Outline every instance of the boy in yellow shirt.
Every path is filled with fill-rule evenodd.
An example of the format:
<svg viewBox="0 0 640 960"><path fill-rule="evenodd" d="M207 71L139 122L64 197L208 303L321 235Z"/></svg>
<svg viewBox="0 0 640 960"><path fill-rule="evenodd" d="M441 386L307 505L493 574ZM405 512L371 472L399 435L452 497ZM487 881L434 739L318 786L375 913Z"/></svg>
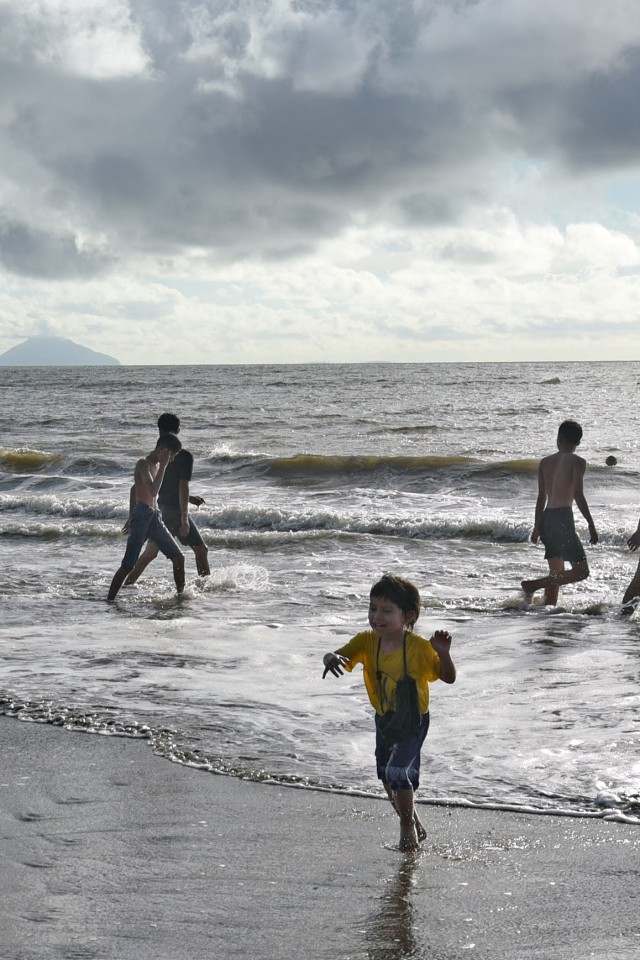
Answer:
<svg viewBox="0 0 640 960"><path fill-rule="evenodd" d="M323 679L329 672L337 677L362 662L365 684L370 701L376 712L376 757L377 773L400 819L400 850L414 851L427 835L414 809L414 792L419 785L420 751L429 727L429 683L439 679L451 685L456 680L456 669L450 656L451 636L447 631L438 631L428 640L412 632L420 611L420 596L416 587L404 578L387 573L371 588L368 619L371 629L358 634L338 650L325 654ZM408 685L415 690L406 696L417 700L417 704L412 704L416 717L415 727L398 735L384 731L392 710L398 718L403 711L401 703L396 703L396 693L406 677L413 678Z"/></svg>

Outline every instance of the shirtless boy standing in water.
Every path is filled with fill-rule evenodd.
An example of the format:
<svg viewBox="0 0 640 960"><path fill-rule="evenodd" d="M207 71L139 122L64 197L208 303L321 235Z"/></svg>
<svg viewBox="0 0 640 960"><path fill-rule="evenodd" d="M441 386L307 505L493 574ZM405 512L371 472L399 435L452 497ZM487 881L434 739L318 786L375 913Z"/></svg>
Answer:
<svg viewBox="0 0 640 960"><path fill-rule="evenodd" d="M583 492L583 480L587 462L574 453L582 437L582 427L574 421L568 419L560 425L557 438L558 452L541 460L538 472L538 497L536 502L534 528L531 535L531 541L537 544L539 537L545 546L545 558L550 566L548 576L532 580L523 580L521 586L529 601L537 590L544 589L544 605L557 605L559 586L580 581L589 577L589 570L584 550L575 530L572 506L574 500L588 524L591 544L598 543L598 535ZM571 570L565 570L565 560L571 564Z"/></svg>
<svg viewBox="0 0 640 960"><path fill-rule="evenodd" d="M129 531L125 553L121 565L114 576L107 597L109 601L114 600L125 579L134 567L144 543L150 538L168 558L172 561L174 578L178 592L182 592L185 584L184 557L178 545L163 522L159 511L156 507L156 498L164 477L167 465L181 449L181 442L172 432L160 436L154 450L136 463L134 478L135 505L130 515L128 527Z"/></svg>
<svg viewBox="0 0 640 960"><path fill-rule="evenodd" d="M173 537L192 548L195 556L197 571L200 576L208 576L210 572L208 560L208 549L189 512L189 504L200 505L205 502L202 497L190 495L189 489L193 468L193 455L183 447L168 465L157 498L163 521ZM125 585L133 584L158 554L159 548L151 538L132 570L126 578ZM180 420L174 413L163 413L157 420L160 437L169 433L177 435L180 431ZM130 499L130 514L133 509L136 501L135 491L132 487Z"/></svg>

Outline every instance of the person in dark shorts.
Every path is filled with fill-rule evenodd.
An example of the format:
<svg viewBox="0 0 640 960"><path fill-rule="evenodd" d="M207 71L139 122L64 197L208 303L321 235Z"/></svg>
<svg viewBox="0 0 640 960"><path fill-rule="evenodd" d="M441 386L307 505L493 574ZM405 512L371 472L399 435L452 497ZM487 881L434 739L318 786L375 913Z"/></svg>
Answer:
<svg viewBox="0 0 640 960"><path fill-rule="evenodd" d="M586 468L586 461L574 453L582 437L582 427L574 421L566 420L560 426L557 437L558 452L542 459L538 471L538 495L531 541L536 544L540 538L545 546L545 556L549 565L549 575L533 580L522 580L521 586L529 602L537 590L544 589L544 605L557 605L560 585L581 581L589 576L589 569L585 553L575 529L572 505L574 500L588 524L591 544L597 544L598 536L583 490L583 480ZM571 570L565 570L565 562L571 563Z"/></svg>
<svg viewBox="0 0 640 960"><path fill-rule="evenodd" d="M545 508L540 521L539 527L540 539L545 547L545 559L550 560L560 556L563 560L573 564L586 563L586 556L584 548L576 532L572 508L568 507Z"/></svg>
<svg viewBox="0 0 640 960"><path fill-rule="evenodd" d="M184 590L184 557L178 545L165 525L156 506L156 498L164 478L167 467L181 449L181 443L177 436L172 433L166 433L159 437L156 448L136 463L132 497L135 501L128 523L128 536L125 554L119 568L112 579L107 598L110 601L114 600L127 576L134 567L145 541L152 536L157 545L156 552L160 550L172 561L174 578L179 594Z"/></svg>
<svg viewBox="0 0 640 960"><path fill-rule="evenodd" d="M208 558L208 549L196 525L189 514L189 503L199 507L205 501L202 497L190 495L189 488L193 470L193 455L183 447L167 467L158 496L158 503L164 523L172 535L178 539L181 544L191 547L194 553L198 575L207 577L210 573ZM125 581L127 585L135 582L144 570L155 558L159 551L159 546L151 537L146 548ZM180 430L180 420L174 413L163 413L158 420L158 429L161 437L167 433L178 434ZM131 511L134 504L132 488Z"/></svg>
<svg viewBox="0 0 640 960"><path fill-rule="evenodd" d="M426 832L415 811L414 794L419 785L420 752L429 728L429 683L440 679L449 684L455 683L456 669L450 654L452 636L445 630L436 630L429 640L413 632L421 607L420 594L414 584L400 576L385 574L370 590L368 615L370 630L361 632L335 651L325 654L323 678L329 673L337 677L352 670L360 662L363 666L365 687L375 712L376 745L375 752L377 774L400 820L400 850L413 852L426 837ZM401 737L386 737L383 728L384 720L397 706L396 695L401 681L411 677L415 680L417 723Z"/></svg>

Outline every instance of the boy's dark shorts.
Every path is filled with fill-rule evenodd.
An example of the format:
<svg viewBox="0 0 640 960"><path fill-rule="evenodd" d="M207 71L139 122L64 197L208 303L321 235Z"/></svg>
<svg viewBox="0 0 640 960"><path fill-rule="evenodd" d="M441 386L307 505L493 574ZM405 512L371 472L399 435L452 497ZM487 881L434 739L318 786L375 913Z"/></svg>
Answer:
<svg viewBox="0 0 640 960"><path fill-rule="evenodd" d="M189 518L189 530L186 536L180 536L179 531L181 524L181 517L180 510L170 507L164 507L161 505L162 520L172 535L184 545L194 548L206 545L198 529L190 516Z"/></svg>
<svg viewBox="0 0 640 960"><path fill-rule="evenodd" d="M413 736L397 744L389 744L382 736L378 727L380 716L376 713L375 719L376 725L376 747L375 751L377 772L378 778L393 790L413 788L417 789L419 785L420 759L420 752L429 728L429 712L422 716L420 726Z"/></svg>
<svg viewBox="0 0 640 960"><path fill-rule="evenodd" d="M541 539L545 547L545 560L560 558L573 564L583 562L587 559L584 548L576 533L572 508L567 506L558 508L546 508L542 515L539 530Z"/></svg>
<svg viewBox="0 0 640 960"><path fill-rule="evenodd" d="M121 566L126 569L133 569L146 539L151 539L169 560L173 560L183 555L180 549L161 519L159 510L151 508L139 500L135 505L130 518L130 525L125 554Z"/></svg>

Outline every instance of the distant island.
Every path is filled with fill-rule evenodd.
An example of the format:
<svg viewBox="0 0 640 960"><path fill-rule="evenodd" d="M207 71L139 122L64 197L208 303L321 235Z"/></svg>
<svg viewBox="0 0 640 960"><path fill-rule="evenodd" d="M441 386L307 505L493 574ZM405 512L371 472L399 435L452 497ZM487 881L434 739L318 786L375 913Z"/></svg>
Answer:
<svg viewBox="0 0 640 960"><path fill-rule="evenodd" d="M32 336L0 355L0 366L76 366L121 365L120 361L106 354L100 353L76 343L69 339L55 336Z"/></svg>

